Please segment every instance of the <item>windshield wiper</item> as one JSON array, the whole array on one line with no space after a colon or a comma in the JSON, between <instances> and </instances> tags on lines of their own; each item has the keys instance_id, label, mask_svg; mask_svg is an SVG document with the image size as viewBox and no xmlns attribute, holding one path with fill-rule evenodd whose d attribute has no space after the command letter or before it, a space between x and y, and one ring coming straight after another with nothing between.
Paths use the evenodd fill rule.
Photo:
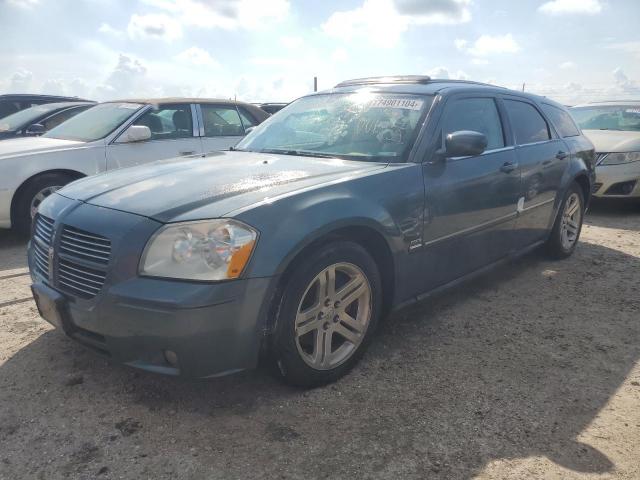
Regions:
<instances>
[{"instance_id":1,"label":"windshield wiper","mask_svg":"<svg viewBox=\"0 0 640 480\"><path fill-rule=\"evenodd\" d=\"M269 153L286 155L297 156L311 157L326 158L337 158L336 155L326 153L309 151L298 150L290 149L292 150L278 149L263 149L258 152L263 153Z\"/></svg>"}]
</instances>

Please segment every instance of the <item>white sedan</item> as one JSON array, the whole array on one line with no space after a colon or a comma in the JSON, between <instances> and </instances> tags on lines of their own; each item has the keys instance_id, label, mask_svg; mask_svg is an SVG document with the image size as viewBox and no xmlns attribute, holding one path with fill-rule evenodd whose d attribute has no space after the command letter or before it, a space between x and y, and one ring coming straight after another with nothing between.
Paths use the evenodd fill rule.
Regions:
<instances>
[{"instance_id":1,"label":"white sedan","mask_svg":"<svg viewBox=\"0 0 640 480\"><path fill-rule=\"evenodd\" d=\"M24 232L29 231L32 218L42 200L58 189L76 179L106 171L174 157L200 155L231 148L244 136L245 130L262 122L270 115L253 105L233 101L177 98L173 99L131 100L101 103L79 114L40 137L5 140L0 143L0 228L15 228Z\"/></svg>"}]
</instances>

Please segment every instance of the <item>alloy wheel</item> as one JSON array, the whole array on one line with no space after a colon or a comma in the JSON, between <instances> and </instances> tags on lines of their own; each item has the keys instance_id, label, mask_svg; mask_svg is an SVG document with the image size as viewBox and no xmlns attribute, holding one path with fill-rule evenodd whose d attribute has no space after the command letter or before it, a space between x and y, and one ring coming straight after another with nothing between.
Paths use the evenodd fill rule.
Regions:
<instances>
[{"instance_id":1,"label":"alloy wheel","mask_svg":"<svg viewBox=\"0 0 640 480\"><path fill-rule=\"evenodd\" d=\"M295 340L298 351L305 363L316 370L327 370L332 369L348 360L355 352L365 336L371 319L371 287L366 276L359 267L350 263L337 263L329 266L316 275L307 287L299 304L295 321Z\"/></svg>"},{"instance_id":2,"label":"alloy wheel","mask_svg":"<svg viewBox=\"0 0 640 480\"><path fill-rule=\"evenodd\" d=\"M62 186L50 186L41 190L35 195L31 201L30 206L30 214L32 219L34 218L38 210L38 208L42 201L56 191L62 188Z\"/></svg>"},{"instance_id":3,"label":"alloy wheel","mask_svg":"<svg viewBox=\"0 0 640 480\"><path fill-rule=\"evenodd\" d=\"M565 250L570 250L577 241L582 218L582 208L580 198L578 194L574 192L567 199L561 221L560 233L562 246Z\"/></svg>"}]
</instances>

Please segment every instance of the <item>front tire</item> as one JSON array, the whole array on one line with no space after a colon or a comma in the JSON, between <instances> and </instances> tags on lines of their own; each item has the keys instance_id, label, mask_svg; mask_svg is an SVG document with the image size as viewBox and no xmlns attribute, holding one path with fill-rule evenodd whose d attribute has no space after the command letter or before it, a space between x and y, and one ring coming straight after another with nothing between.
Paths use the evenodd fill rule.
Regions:
<instances>
[{"instance_id":1,"label":"front tire","mask_svg":"<svg viewBox=\"0 0 640 480\"><path fill-rule=\"evenodd\" d=\"M340 241L321 247L299 263L285 285L277 315L272 354L276 365L276 373L288 384L310 388L333 382L347 373L359 360L369 344L380 315L382 294L380 275L376 264L366 250L357 244L346 241Z\"/></svg>"},{"instance_id":2,"label":"front tire","mask_svg":"<svg viewBox=\"0 0 640 480\"><path fill-rule=\"evenodd\" d=\"M547 252L552 258L561 259L569 257L574 251L577 245L583 222L585 207L584 195L580 186L575 182L570 186L560 207L551 233L546 245Z\"/></svg>"},{"instance_id":3,"label":"front tire","mask_svg":"<svg viewBox=\"0 0 640 480\"><path fill-rule=\"evenodd\" d=\"M71 176L59 173L46 173L33 178L18 195L16 202L13 219L14 221L14 228L20 233L27 236L30 232L32 220L41 202L47 197L70 182L74 180Z\"/></svg>"}]
</instances>

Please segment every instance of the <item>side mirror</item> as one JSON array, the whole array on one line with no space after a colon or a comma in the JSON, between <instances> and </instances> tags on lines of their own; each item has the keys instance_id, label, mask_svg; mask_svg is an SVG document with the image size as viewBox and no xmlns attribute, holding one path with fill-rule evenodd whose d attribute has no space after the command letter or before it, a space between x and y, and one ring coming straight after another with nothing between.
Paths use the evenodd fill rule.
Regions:
<instances>
[{"instance_id":1,"label":"side mirror","mask_svg":"<svg viewBox=\"0 0 640 480\"><path fill-rule=\"evenodd\" d=\"M116 143L130 143L143 141L151 138L151 132L149 127L141 125L132 125L127 128L123 134L121 134Z\"/></svg>"},{"instance_id":2,"label":"side mirror","mask_svg":"<svg viewBox=\"0 0 640 480\"><path fill-rule=\"evenodd\" d=\"M455 157L480 155L486 150L488 143L486 136L480 132L463 130L465 131L455 131L447 135L445 141L445 153L446 157Z\"/></svg>"},{"instance_id":3,"label":"side mirror","mask_svg":"<svg viewBox=\"0 0 640 480\"><path fill-rule=\"evenodd\" d=\"M38 123L30 125L25 131L25 134L31 136L38 136L43 134L46 133L46 129L44 125Z\"/></svg>"},{"instance_id":4,"label":"side mirror","mask_svg":"<svg viewBox=\"0 0 640 480\"><path fill-rule=\"evenodd\" d=\"M256 128L255 126L252 126L245 128L245 135L248 134Z\"/></svg>"}]
</instances>

